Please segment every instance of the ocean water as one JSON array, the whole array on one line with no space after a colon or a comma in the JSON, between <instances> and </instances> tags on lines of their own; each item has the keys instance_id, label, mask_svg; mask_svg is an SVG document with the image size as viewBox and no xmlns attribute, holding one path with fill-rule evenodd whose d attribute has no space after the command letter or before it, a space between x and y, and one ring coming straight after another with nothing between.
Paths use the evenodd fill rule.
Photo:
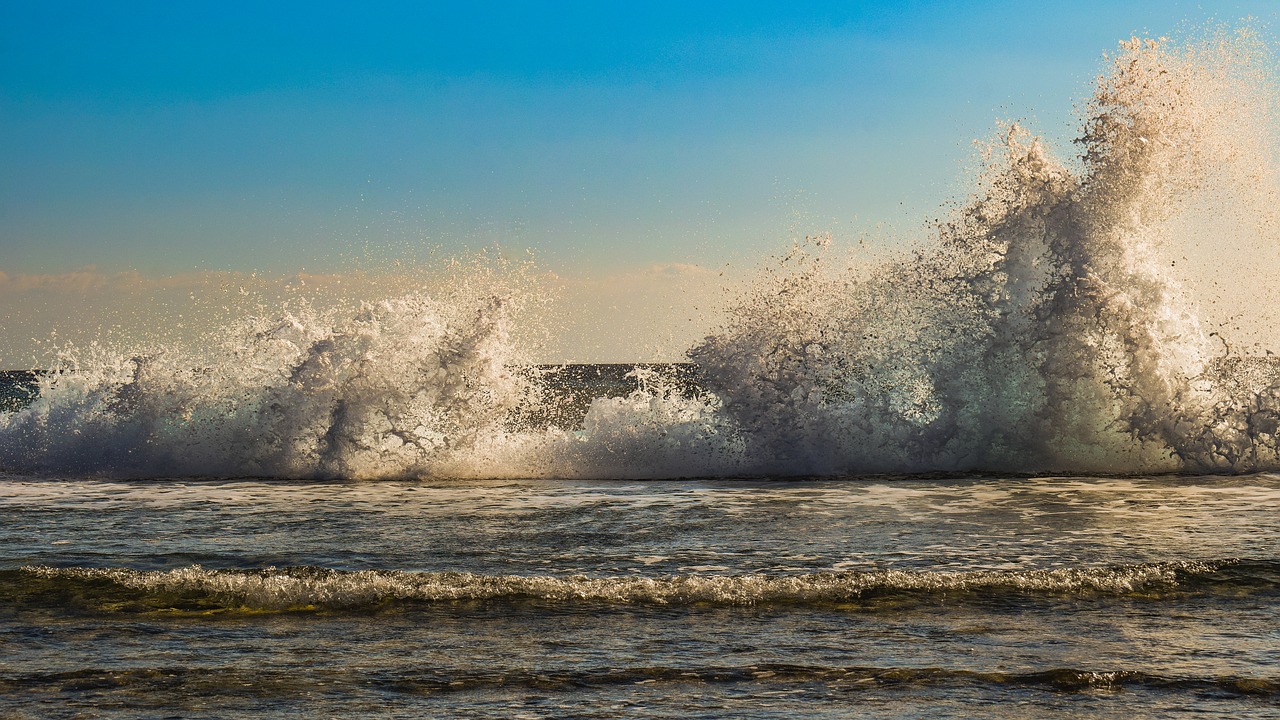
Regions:
<instances>
[{"instance_id":1,"label":"ocean water","mask_svg":"<svg viewBox=\"0 0 1280 720\"><path fill-rule=\"evenodd\" d=\"M1207 717L1280 717L1280 518L1280 476L1091 478L936 477L638 481L592 480L314 482L210 479L3 479L0 582L0 716L24 718L79 717L533 717Z\"/></svg>"},{"instance_id":2,"label":"ocean water","mask_svg":"<svg viewBox=\"0 0 1280 720\"><path fill-rule=\"evenodd\" d=\"M1237 337L1243 323L1207 320L1204 298L1175 271L1188 215L1211 200L1275 238L1275 63L1266 44L1248 28L1210 30L1188 40L1123 42L1081 105L1077 156L1064 161L1017 123L988 146L971 195L934 224L931 241L875 262L843 259L826 237L807 238L764 268L721 325L676 364L541 366L526 310L540 299L520 267L461 262L449 285L342 308L291 303L215 324L194 350L114 339L57 349L44 368L0 375L0 713L7 717L678 717L1280 717L1280 363ZM1237 282L1262 306L1275 270L1257 263ZM1201 223L1192 244L1217 249L1226 230Z\"/></svg>"}]
</instances>

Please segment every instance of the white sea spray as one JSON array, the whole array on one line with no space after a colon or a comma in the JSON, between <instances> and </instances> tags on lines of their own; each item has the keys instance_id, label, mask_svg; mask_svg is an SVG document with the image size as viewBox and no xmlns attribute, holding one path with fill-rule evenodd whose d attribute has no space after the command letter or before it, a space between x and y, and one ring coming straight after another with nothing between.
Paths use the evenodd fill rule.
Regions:
<instances>
[{"instance_id":1,"label":"white sea spray","mask_svg":"<svg viewBox=\"0 0 1280 720\"><path fill-rule=\"evenodd\" d=\"M1220 193L1228 184L1246 198L1275 150L1267 146L1277 105L1267 49L1252 32L1219 30L1186 45L1138 39L1123 43L1083 109L1078 168L1056 161L1037 137L1013 123L991 147L974 197L938 223L935 242L862 275L824 266L822 249L798 245L771 278L745 297L728 327L691 351L725 410L744 427L754 462L769 471L845 472L955 470L1110 472L1253 470L1276 465L1277 373L1273 364L1222 356L1222 347L1200 324L1192 298L1164 267L1160 229L1208 182Z\"/></svg>"},{"instance_id":2,"label":"white sea spray","mask_svg":"<svg viewBox=\"0 0 1280 720\"><path fill-rule=\"evenodd\" d=\"M1212 29L1186 42L1134 39L1121 44L1081 108L1077 159L1063 162L1023 125L1011 123L988 145L972 196L934 224L931 241L871 267L837 263L826 238L797 244L741 296L727 324L688 351L701 374L699 393L638 368L634 392L593 400L581 422L530 422L554 396L530 367L531 350L522 339L523 307L540 298L518 269L468 265L442 286L344 309L322 311L299 302L227 324L199 350L67 347L40 381L40 397L28 408L0 415L0 469L28 473L89 473L119 476L248 476L318 478L480 477L658 477L947 471L1059 472L1248 471L1280 468L1280 367L1263 357L1243 357L1201 319L1196 299L1167 261L1169 227L1206 191L1260 213L1276 174L1274 61L1262 39L1247 29Z\"/></svg>"}]
</instances>

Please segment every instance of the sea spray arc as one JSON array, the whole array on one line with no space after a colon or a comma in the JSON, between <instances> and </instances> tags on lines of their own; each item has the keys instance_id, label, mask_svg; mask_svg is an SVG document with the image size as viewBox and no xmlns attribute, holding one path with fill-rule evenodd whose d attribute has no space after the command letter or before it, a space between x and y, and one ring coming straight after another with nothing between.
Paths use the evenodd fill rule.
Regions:
<instances>
[{"instance_id":1,"label":"sea spray arc","mask_svg":"<svg viewBox=\"0 0 1280 720\"><path fill-rule=\"evenodd\" d=\"M706 391L692 397L651 378L629 397L596 399L579 428L520 423L548 397L535 374L524 373L530 350L514 336L522 305L538 299L517 268L459 267L452 282L342 312L293 305L233 323L198 352L70 347L41 381L41 397L30 408L0 415L0 470L138 476L244 475L307 478L581 476L642 477L990 470L1024 472L1246 471L1279 467L1280 382L1273 364L1228 354L1198 323L1193 305L1161 261L1161 224L1207 183L1237 186L1275 158L1263 148L1276 102L1265 47L1246 31L1216 31L1186 45L1134 40L1122 44L1082 111L1079 163L1063 165L1027 130L1012 124L991 147L973 198L937 223L933 243L865 271L833 268L823 240L799 246L744 295L727 326L690 351Z\"/></svg>"},{"instance_id":2,"label":"sea spray arc","mask_svg":"<svg viewBox=\"0 0 1280 720\"><path fill-rule=\"evenodd\" d=\"M522 360L508 334L510 319L520 302L506 285L473 270L439 298L417 293L365 305L354 312L318 311L304 304L274 317L249 318L222 331L222 339L194 355L177 351L135 355L112 352L97 346L67 352L54 371L41 378L41 396L30 408L0 417L0 466L27 472L92 472L131 476L266 476L311 478L425 475L485 433L494 434L519 402L528 401L527 379L510 369Z\"/></svg>"},{"instance_id":3,"label":"sea spray arc","mask_svg":"<svg viewBox=\"0 0 1280 720\"><path fill-rule=\"evenodd\" d=\"M1123 44L1085 107L1079 169L1072 173L1023 128L1012 124L994 149L974 200L940 223L934 245L858 278L823 270L821 255L801 246L783 261L801 269L778 274L744 299L728 329L691 351L726 410L743 425L759 462L772 471L840 472L950 470L1057 471L1252 470L1276 465L1276 386L1273 370L1252 363L1253 380L1243 383L1199 324L1179 285L1160 268L1157 231L1183 198L1209 180L1224 181L1219 165L1243 159L1230 144L1241 123L1257 133L1251 145L1263 145L1266 124L1243 116L1241 96L1265 108L1274 108L1273 85L1257 82L1265 50L1251 32L1220 32L1184 48L1138 39Z\"/></svg>"}]
</instances>

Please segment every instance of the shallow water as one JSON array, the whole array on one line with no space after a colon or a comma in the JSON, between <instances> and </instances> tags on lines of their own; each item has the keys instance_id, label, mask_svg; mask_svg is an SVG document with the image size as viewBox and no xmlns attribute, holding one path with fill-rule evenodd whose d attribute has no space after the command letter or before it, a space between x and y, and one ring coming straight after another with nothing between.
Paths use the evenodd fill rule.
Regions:
<instances>
[{"instance_id":1,"label":"shallow water","mask_svg":"<svg viewBox=\"0 0 1280 720\"><path fill-rule=\"evenodd\" d=\"M0 577L3 713L17 717L282 717L304 711L343 716L822 717L864 713L893 717L972 717L977 703L992 717L1280 716L1280 518L1280 477L1256 476L1112 478L905 477L805 480L569 481L298 483L253 480L145 481L6 477L1 485Z\"/></svg>"}]
</instances>

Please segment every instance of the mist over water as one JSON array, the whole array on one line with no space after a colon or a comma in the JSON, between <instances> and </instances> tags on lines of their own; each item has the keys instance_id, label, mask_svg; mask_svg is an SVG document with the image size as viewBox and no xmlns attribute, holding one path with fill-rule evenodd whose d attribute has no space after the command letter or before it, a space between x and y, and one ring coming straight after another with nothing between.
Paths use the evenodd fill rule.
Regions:
<instances>
[{"instance_id":1,"label":"mist over water","mask_svg":"<svg viewBox=\"0 0 1280 720\"><path fill-rule=\"evenodd\" d=\"M688 352L699 371L700 392L689 392L660 373L638 368L635 393L593 401L581 422L557 420L555 389L530 361L525 309L540 298L518 269L479 265L460 269L449 288L391 298L350 311L319 311L300 304L232 322L197 352L147 352L98 346L63 349L30 408L0 415L0 470L28 473L97 473L126 476L271 476L300 478L485 477L641 477L901 473L978 470L1037 473L1249 472L1280 467L1280 367L1264 355L1241 355L1228 327L1208 326L1177 262L1185 245L1213 246L1221 237L1172 238L1192 208L1216 207L1247 218L1271 242L1276 158L1271 136L1277 104L1273 57L1253 31L1213 30L1184 42L1133 39L1109 57L1091 97L1081 103L1077 158L1056 158L1030 129L1010 123L988 147L972 195L934 223L932 240L884 263L848 267L823 238L799 243L738 300L728 322ZM1241 284L1264 283L1271 269L1258 266Z\"/></svg>"}]
</instances>

